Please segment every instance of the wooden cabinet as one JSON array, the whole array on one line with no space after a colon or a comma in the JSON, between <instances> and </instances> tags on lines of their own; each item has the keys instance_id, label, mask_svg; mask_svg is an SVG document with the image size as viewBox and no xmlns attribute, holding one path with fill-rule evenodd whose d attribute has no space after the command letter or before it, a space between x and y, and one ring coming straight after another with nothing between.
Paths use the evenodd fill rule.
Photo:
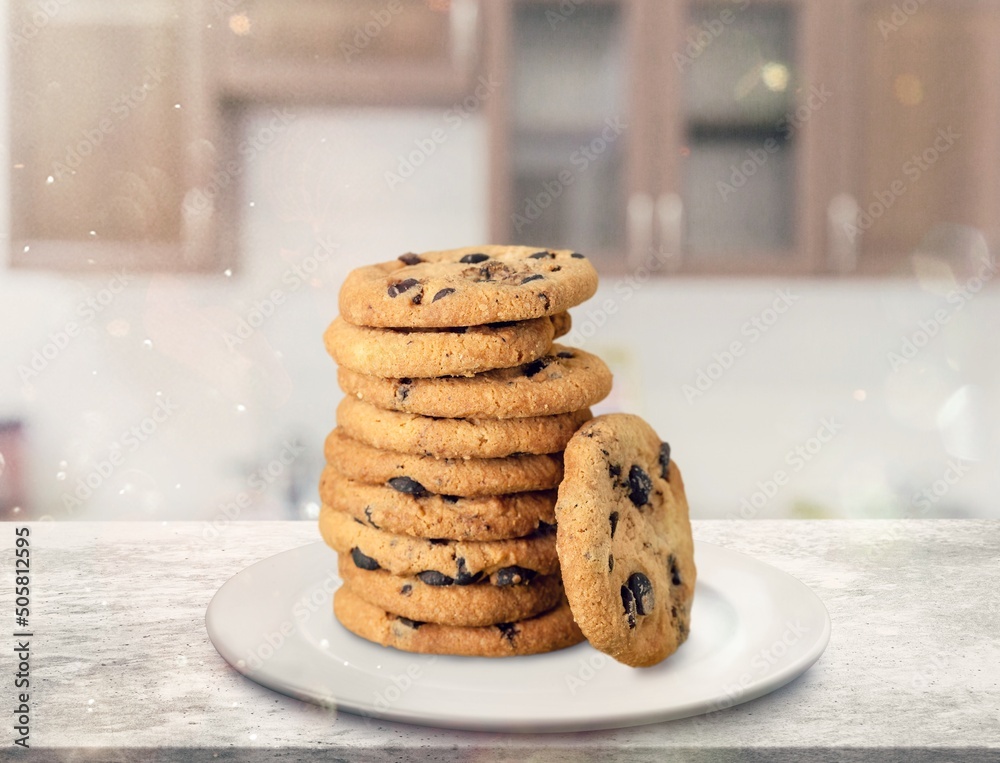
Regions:
<instances>
[{"instance_id":1,"label":"wooden cabinet","mask_svg":"<svg viewBox=\"0 0 1000 763\"><path fill-rule=\"evenodd\" d=\"M494 109L493 239L564 246L591 252L604 271L631 271L651 261L662 271L730 274L883 273L909 268L911 255L922 246L965 246L971 231L996 242L1000 143L996 131L1000 94L991 82L1000 63L998 2L928 0L759 0L664 2L653 0L501 0L491 5L492 67L511 72L506 102ZM919 169L938 149L951 155L930 173Z\"/></svg>"}]
</instances>

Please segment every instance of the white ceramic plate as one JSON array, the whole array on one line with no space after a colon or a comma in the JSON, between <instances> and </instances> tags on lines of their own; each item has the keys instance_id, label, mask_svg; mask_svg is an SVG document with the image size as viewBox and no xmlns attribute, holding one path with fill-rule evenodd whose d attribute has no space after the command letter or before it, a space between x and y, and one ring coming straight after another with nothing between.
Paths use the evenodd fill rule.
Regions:
<instances>
[{"instance_id":1,"label":"white ceramic plate","mask_svg":"<svg viewBox=\"0 0 1000 763\"><path fill-rule=\"evenodd\" d=\"M335 553L320 541L259 561L228 580L213 597L206 614L207 630L217 650L234 667L259 684L290 696L375 718L451 728L508 731L558 731L620 727L681 718L724 708L770 693L803 673L819 658L829 641L830 621L823 603L801 582L775 568L719 546L696 541L697 582L689 639L676 653L655 668L629 669L584 644L549 654L498 659L417 655L378 646L348 633L332 616L331 594L338 585Z\"/></svg>"}]
</instances>

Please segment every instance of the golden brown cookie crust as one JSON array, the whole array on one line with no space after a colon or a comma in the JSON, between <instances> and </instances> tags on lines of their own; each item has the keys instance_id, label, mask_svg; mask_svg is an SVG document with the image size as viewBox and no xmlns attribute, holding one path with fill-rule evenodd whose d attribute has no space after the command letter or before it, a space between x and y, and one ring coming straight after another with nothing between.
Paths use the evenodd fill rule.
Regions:
<instances>
[{"instance_id":1,"label":"golden brown cookie crust","mask_svg":"<svg viewBox=\"0 0 1000 763\"><path fill-rule=\"evenodd\" d=\"M489 657L499 657L542 653L564 648L581 642L583 638L564 599L552 610L537 616L513 623L476 627L464 627L415 622L401 618L363 600L346 585L335 591L333 604L335 616L345 628L361 638L408 652Z\"/></svg>"},{"instance_id":2,"label":"golden brown cookie crust","mask_svg":"<svg viewBox=\"0 0 1000 763\"><path fill-rule=\"evenodd\" d=\"M541 575L557 574L559 568L554 532L543 530L524 538L481 542L418 538L387 533L362 524L349 515L323 505L319 519L319 531L326 543L339 553L351 556L354 549L395 575L407 576L432 571L459 580L482 573L492 575L508 568L519 567Z\"/></svg>"},{"instance_id":3,"label":"golden brown cookie crust","mask_svg":"<svg viewBox=\"0 0 1000 763\"><path fill-rule=\"evenodd\" d=\"M347 513L370 526L390 533L429 538L446 538L477 541L498 540L529 535L537 530L542 523L553 525L556 490L528 492L469 498L431 494L418 496L403 493L386 486L369 485L345 478L327 465L322 472L319 491L323 504Z\"/></svg>"},{"instance_id":4,"label":"golden brown cookie crust","mask_svg":"<svg viewBox=\"0 0 1000 763\"><path fill-rule=\"evenodd\" d=\"M565 478L557 491L557 546L566 592L575 617L591 645L624 663L636 667L656 664L675 651L687 637L696 576L688 508L681 473L654 430L639 417L625 414L599 416L581 427L565 450Z\"/></svg>"},{"instance_id":5,"label":"golden brown cookie crust","mask_svg":"<svg viewBox=\"0 0 1000 763\"><path fill-rule=\"evenodd\" d=\"M463 586L452 585L440 586L429 585L414 576L396 576L384 570L365 570L357 567L348 555L341 554L338 563L339 574L346 586L364 600L387 611L416 621L467 627L491 625L529 618L553 608L562 597L562 585L558 575L538 576L525 584L501 586L486 582Z\"/></svg>"},{"instance_id":6,"label":"golden brown cookie crust","mask_svg":"<svg viewBox=\"0 0 1000 763\"><path fill-rule=\"evenodd\" d=\"M591 263L580 254L566 250L547 250L533 247L487 245L403 255L399 259L353 270L342 285L339 299L340 313L348 322L361 326L388 327L445 327L478 325L500 321L521 321L561 313L591 297L596 291L598 276Z\"/></svg>"},{"instance_id":7,"label":"golden brown cookie crust","mask_svg":"<svg viewBox=\"0 0 1000 763\"><path fill-rule=\"evenodd\" d=\"M498 419L461 419L439 418L383 409L352 396L345 396L337 408L337 425L350 437L375 448L403 453L432 456L436 458L500 458L518 454L548 454L562 451L580 425L592 417L590 408L550 416Z\"/></svg>"},{"instance_id":8,"label":"golden brown cookie crust","mask_svg":"<svg viewBox=\"0 0 1000 763\"><path fill-rule=\"evenodd\" d=\"M324 342L327 350L337 363L358 373L389 378L416 377L466 376L492 369L510 367L529 362L547 353L554 337L554 320L546 317L520 322L464 327L454 330L372 328L355 326L338 316L324 333Z\"/></svg>"},{"instance_id":9,"label":"golden brown cookie crust","mask_svg":"<svg viewBox=\"0 0 1000 763\"><path fill-rule=\"evenodd\" d=\"M325 453L327 463L343 476L368 484L383 485L394 479L404 478L417 483L425 491L438 494L476 497L556 488L562 477L562 465L561 454L541 455L524 455L490 459L438 459L428 456L405 454L373 448L349 437L337 428L326 438Z\"/></svg>"},{"instance_id":10,"label":"golden brown cookie crust","mask_svg":"<svg viewBox=\"0 0 1000 763\"><path fill-rule=\"evenodd\" d=\"M338 369L338 380L344 392L381 408L429 416L449 418L514 418L552 415L584 409L604 399L611 391L612 375L605 363L595 356L579 349L553 344L550 354L522 366L485 372L471 377L454 377L431 379L389 379L362 375L342 367Z\"/></svg>"}]
</instances>

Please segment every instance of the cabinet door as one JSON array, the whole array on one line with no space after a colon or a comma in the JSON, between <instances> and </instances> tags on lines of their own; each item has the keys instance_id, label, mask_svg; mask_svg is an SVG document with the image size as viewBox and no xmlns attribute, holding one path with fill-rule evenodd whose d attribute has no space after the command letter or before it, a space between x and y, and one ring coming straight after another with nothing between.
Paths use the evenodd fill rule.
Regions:
<instances>
[{"instance_id":1,"label":"cabinet door","mask_svg":"<svg viewBox=\"0 0 1000 763\"><path fill-rule=\"evenodd\" d=\"M816 197L822 179L817 148L822 138L822 113L832 95L820 77L822 64L815 41L821 25L819 4L793 0L718 2L718 0L663 5L657 27L667 31L668 44L659 47L657 65L665 91L657 98L661 179L655 208L660 246L678 249L685 272L800 272L814 269L822 251L821 222Z\"/></svg>"},{"instance_id":2,"label":"cabinet door","mask_svg":"<svg viewBox=\"0 0 1000 763\"><path fill-rule=\"evenodd\" d=\"M524 0L504 0L488 4L491 14L488 24L494 47L487 64L493 72L507 72L502 95L493 106L491 117L494 143L492 221L493 239L504 242L576 249L587 253L604 272L622 269L629 242L627 209L635 194L648 191L649 182L640 158L645 116L635 112L636 93L641 85L632 74L643 66L645 36L638 31L645 25L646 4L637 2L535 2ZM648 222L640 227L642 237L650 230Z\"/></svg>"},{"instance_id":3,"label":"cabinet door","mask_svg":"<svg viewBox=\"0 0 1000 763\"><path fill-rule=\"evenodd\" d=\"M995 83L1000 67L1000 15L995 2L928 0L921 1L875 0L850 3L849 44L851 87L856 92L857 106L847 138L858 159L845 168L844 188L856 199L855 217L841 222L845 238L853 240L859 271L874 273L910 272L922 257L940 260L957 275L970 268L974 273L987 247L1000 241L1000 163L996 162L1000 145L1000 94Z\"/></svg>"}]
</instances>

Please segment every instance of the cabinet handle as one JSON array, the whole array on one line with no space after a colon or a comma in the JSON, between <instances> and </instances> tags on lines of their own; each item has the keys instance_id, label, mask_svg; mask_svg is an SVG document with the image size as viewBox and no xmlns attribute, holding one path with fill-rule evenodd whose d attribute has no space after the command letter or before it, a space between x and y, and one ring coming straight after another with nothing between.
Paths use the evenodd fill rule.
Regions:
<instances>
[{"instance_id":1,"label":"cabinet handle","mask_svg":"<svg viewBox=\"0 0 1000 763\"><path fill-rule=\"evenodd\" d=\"M859 206L854 196L847 193L842 193L833 197L829 203L827 212L828 264L831 270L838 273L850 273L856 271L861 231L857 226Z\"/></svg>"},{"instance_id":2,"label":"cabinet handle","mask_svg":"<svg viewBox=\"0 0 1000 763\"><path fill-rule=\"evenodd\" d=\"M659 231L659 249L657 257L665 266L668 271L678 271L682 265L683 249L683 223L684 207L682 198L676 193L663 193L657 198L656 207L656 214Z\"/></svg>"},{"instance_id":3,"label":"cabinet handle","mask_svg":"<svg viewBox=\"0 0 1000 763\"><path fill-rule=\"evenodd\" d=\"M651 250L653 242L653 210L654 206L652 198L649 194L642 192L636 192L630 196L627 206L627 228L628 242L627 263L630 269L638 267L645 255Z\"/></svg>"}]
</instances>

